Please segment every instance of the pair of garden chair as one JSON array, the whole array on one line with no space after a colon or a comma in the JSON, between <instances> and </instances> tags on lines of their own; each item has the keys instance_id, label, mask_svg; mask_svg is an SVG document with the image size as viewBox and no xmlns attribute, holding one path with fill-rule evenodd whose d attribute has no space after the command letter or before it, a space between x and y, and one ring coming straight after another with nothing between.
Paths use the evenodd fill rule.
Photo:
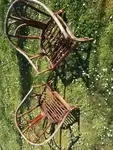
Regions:
<instances>
[{"instance_id":1,"label":"pair of garden chair","mask_svg":"<svg viewBox=\"0 0 113 150\"><path fill-rule=\"evenodd\" d=\"M38 74L44 73L48 71L52 71L59 66L60 66L63 61L67 56L76 46L77 42L84 42L92 40L92 38L78 38L73 35L64 21L61 16L64 10L62 9L54 13L42 3L37 0L15 0L10 6L7 12L6 17L5 26L5 30L7 37L10 42L11 46L23 55L25 56L36 72ZM71 126L78 121L79 125L79 109L75 106L70 106L58 93L58 92L53 89L50 83L46 83L37 87L33 86L21 102L16 111L15 120L16 126L22 136L30 143L34 145L42 145L52 140L60 128L64 130ZM51 128L54 124L54 131L50 132ZM50 133L48 137L49 138L45 138L48 132Z\"/></svg>"}]
</instances>

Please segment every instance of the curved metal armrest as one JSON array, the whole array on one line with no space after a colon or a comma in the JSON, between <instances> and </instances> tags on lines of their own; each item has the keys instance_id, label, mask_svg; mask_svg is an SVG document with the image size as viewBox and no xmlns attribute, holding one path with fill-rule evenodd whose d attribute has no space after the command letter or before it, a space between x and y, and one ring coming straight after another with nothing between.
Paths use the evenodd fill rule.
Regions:
<instances>
[{"instance_id":1,"label":"curved metal armrest","mask_svg":"<svg viewBox=\"0 0 113 150\"><path fill-rule=\"evenodd\" d=\"M24 138L27 142L28 140L28 144L29 143L36 146L41 146L47 143L53 138L60 128L64 122L69 113L68 111L63 118L61 122L58 123L57 127L53 133L52 132L52 136L51 134L49 138L48 136L48 138L44 140L44 142L39 143L35 143L29 140L24 136ZM51 126L52 122L50 123L49 123L42 133L41 136L45 133L47 129Z\"/></svg>"},{"instance_id":2,"label":"curved metal armrest","mask_svg":"<svg viewBox=\"0 0 113 150\"><path fill-rule=\"evenodd\" d=\"M69 112L67 112L61 121L57 124L55 125L57 126L54 132L46 139L42 142L42 140L40 143L40 139L45 133L52 124L52 122L48 123L48 124L43 130L39 136L36 138L38 138L37 142L32 141L32 139L28 139L30 138L26 137L25 132L27 132L27 130L34 128L37 126L40 126L40 124L39 124L41 120L44 120L45 116L41 114L40 114L33 119L26 128L22 131L21 130L18 125L16 121L16 117L15 119L15 123L18 130L23 138L29 143L36 146L41 146L45 144L51 140L55 135L58 131L64 122L66 118L67 117Z\"/></svg>"},{"instance_id":3,"label":"curved metal armrest","mask_svg":"<svg viewBox=\"0 0 113 150\"><path fill-rule=\"evenodd\" d=\"M45 86L42 88L46 89L45 88L45 87L50 90L50 91L52 95L53 93L56 98L57 96L58 101L61 101L61 106L65 106L67 108L65 112L63 112L63 114L55 123L55 119L51 119L49 114L47 113L46 115L46 111L43 110L41 105L40 107L39 105L39 109L40 109L42 113L38 114L40 115L35 115L36 116L32 119L27 119L27 116L25 120L24 115L29 115L30 111L31 111L35 108L31 108L33 109L27 111L20 115L18 115L18 110L19 112L20 108L25 101L31 93L32 92L34 87L32 87L20 104L16 111L15 116L15 123L18 130L24 139L29 143L33 145L40 146L50 141L55 135L61 127L65 121L67 116L69 115L70 111L69 107L66 102L62 99L63 98L57 95L60 95L56 92L55 91L52 93L52 91L51 87L47 84L43 84L43 85L36 86L39 87ZM47 139L43 139L43 137L45 133L52 124L55 124L56 127L54 131ZM49 121L46 127L43 130L38 128L41 127L41 123L43 122L46 117ZM31 135L33 134L34 138L36 137L37 140L35 141L30 138L29 137L30 133ZM22 123L17 119L23 119L24 121L22 125L20 127L18 123ZM37 132L35 133L34 131L36 128ZM37 113L36 112L34 113L37 114L39 112L38 110ZM44 108L48 110L50 108ZM53 116L55 115L54 113L56 112L53 112ZM37 130L40 130L41 133L37 133L40 132ZM37 96L41 96L40 94ZM32 134L30 132L32 130ZM52 109L51 112L52 114ZM45 91L44 89L44 93ZM42 93L43 94L43 90ZM43 103L42 104L43 106ZM48 104L49 106L49 103ZM58 107L59 109L59 106Z\"/></svg>"},{"instance_id":4,"label":"curved metal armrest","mask_svg":"<svg viewBox=\"0 0 113 150\"><path fill-rule=\"evenodd\" d=\"M10 11L15 4L20 2L20 3L24 2L22 3L35 3L36 5L40 5L42 8L46 10L46 11L53 19L59 27L65 38L68 38L68 36L63 27L62 26L62 25L58 19L52 11L45 5L41 2L37 0L25 0L27 1L23 0L16 0L13 2L12 3L9 8L7 12L6 16L9 16L7 15L11 12ZM62 12L60 11L57 12L58 14ZM7 17L6 18L7 21Z\"/></svg>"}]
</instances>

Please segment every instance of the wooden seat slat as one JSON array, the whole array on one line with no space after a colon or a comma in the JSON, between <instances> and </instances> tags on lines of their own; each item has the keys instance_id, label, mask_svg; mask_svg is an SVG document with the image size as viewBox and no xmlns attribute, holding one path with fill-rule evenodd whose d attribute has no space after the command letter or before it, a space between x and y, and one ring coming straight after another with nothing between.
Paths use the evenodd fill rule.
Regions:
<instances>
[{"instance_id":1,"label":"wooden seat slat","mask_svg":"<svg viewBox=\"0 0 113 150\"><path fill-rule=\"evenodd\" d=\"M50 111L50 108L55 116L58 112L59 115L59 112L53 104L52 103L50 104L46 104L46 108L44 109L48 110L49 109Z\"/></svg>"},{"instance_id":2,"label":"wooden seat slat","mask_svg":"<svg viewBox=\"0 0 113 150\"><path fill-rule=\"evenodd\" d=\"M59 117L63 115L64 113L64 111L63 111L56 106L55 105L54 103L50 104L46 104L47 108L50 108L53 112L54 115L58 115ZM46 108L45 107L45 109L46 109Z\"/></svg>"}]
</instances>

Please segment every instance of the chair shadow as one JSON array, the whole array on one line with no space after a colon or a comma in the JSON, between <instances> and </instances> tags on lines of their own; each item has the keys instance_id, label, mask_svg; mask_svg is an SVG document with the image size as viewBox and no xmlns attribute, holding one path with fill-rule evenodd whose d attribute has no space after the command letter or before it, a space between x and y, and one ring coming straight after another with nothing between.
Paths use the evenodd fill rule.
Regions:
<instances>
[{"instance_id":1,"label":"chair shadow","mask_svg":"<svg viewBox=\"0 0 113 150\"><path fill-rule=\"evenodd\" d=\"M76 82L77 79L81 78L85 84L86 88L89 88L90 84L89 71L89 67L91 51L91 43L84 43L81 47L81 44L77 45L77 48L62 62L61 66L56 69L56 70L52 72L48 78L48 80L52 80L53 82L53 86L56 91L57 89L57 87L59 79L60 79L65 88L69 85L73 83L71 82ZM78 119L77 122L79 122L78 125L79 134L77 136L73 136L73 132L71 128L71 126L70 126L65 130L69 130L70 132L70 139L69 143L70 143L67 149L65 150L73 150L73 146L77 143L80 137L80 112L77 114L79 114L77 117L76 113L74 117ZM58 150L63 150L61 146L62 145L62 141L58 146L55 140L49 143L50 148L53 150L55 149L53 145L52 147L52 144L56 146ZM51 126L51 131L54 130L54 124L52 128ZM62 139L62 135L60 138L61 138L60 140ZM62 132L62 128L61 131L59 132ZM66 91L65 89L64 92ZM65 96L65 93L64 94ZM73 137L75 138L72 138Z\"/></svg>"},{"instance_id":2,"label":"chair shadow","mask_svg":"<svg viewBox=\"0 0 113 150\"><path fill-rule=\"evenodd\" d=\"M80 78L82 79L88 89L90 83L89 80L90 82L89 75L89 66L91 51L91 42L89 43L82 43L84 44L79 43L77 46L77 48L72 51L65 60L63 60L62 64L49 75L48 80L52 80L53 81L53 85L56 90L57 88L57 84L59 80L59 78L64 86L65 87L66 87L72 83L74 81L75 83L77 79Z\"/></svg>"}]
</instances>

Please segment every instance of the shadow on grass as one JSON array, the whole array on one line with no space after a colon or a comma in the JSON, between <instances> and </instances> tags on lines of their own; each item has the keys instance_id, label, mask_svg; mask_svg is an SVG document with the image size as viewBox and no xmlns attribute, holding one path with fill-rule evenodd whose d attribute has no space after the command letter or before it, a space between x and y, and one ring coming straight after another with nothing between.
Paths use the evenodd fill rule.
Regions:
<instances>
[{"instance_id":1,"label":"shadow on grass","mask_svg":"<svg viewBox=\"0 0 113 150\"><path fill-rule=\"evenodd\" d=\"M31 87L31 82L32 80L30 72L30 68L31 66L24 56L18 52L17 53L18 63L20 75L21 91L21 98L22 100L30 89ZM18 46L22 49L24 49L24 47L27 41L26 39L20 39L22 38L18 39ZM27 35L28 33L29 32L27 27L25 27L21 28L18 32L19 32L19 34L23 35ZM24 149L23 148L23 144L22 139L20 133L18 137L18 141L20 148L20 150ZM26 105L29 109L30 104L28 103L26 103ZM22 7L18 8L18 9L22 9L20 8ZM21 120L20 121L21 123Z\"/></svg>"},{"instance_id":2,"label":"shadow on grass","mask_svg":"<svg viewBox=\"0 0 113 150\"><path fill-rule=\"evenodd\" d=\"M79 44L76 49L72 52L71 53L62 63L60 67L58 67L55 71L51 73L48 79L49 80L53 80L54 85L53 85L56 90L57 88L57 86L59 79L61 80L63 85L65 86L63 87L66 87L72 83L74 81L75 83L78 78L82 78L82 79L88 89L90 83L89 76L89 60L91 53L91 43L84 43L82 46Z\"/></svg>"},{"instance_id":3,"label":"shadow on grass","mask_svg":"<svg viewBox=\"0 0 113 150\"><path fill-rule=\"evenodd\" d=\"M68 85L72 84L72 82L76 82L77 79L81 78L85 84L88 89L90 85L89 72L89 61L91 53L91 43L84 43L83 46L79 45L78 46L76 50L72 52L71 53L62 63L60 67L55 70L55 71L51 73L48 79L53 81L53 86L56 91L58 89L58 85L59 79L61 80L61 84L64 86L64 90ZM70 139L69 144L67 148L67 150L73 150L73 146L75 149L75 145L78 141L80 137L80 125L78 122L79 134L75 136L74 135L70 125L69 128L66 130L69 130L70 134ZM62 134L60 133L60 144L58 145L55 141L53 142L55 146L54 145L53 147L51 142L49 145L51 148L53 150L57 147L57 149L62 150L63 150L62 146L63 138ZM75 114L75 116L73 116L79 120L76 121L80 122L80 113L79 111L79 115ZM63 91L65 92L63 94L65 99L66 90ZM54 125L53 128L54 130ZM63 131L59 131L61 132Z\"/></svg>"}]
</instances>

